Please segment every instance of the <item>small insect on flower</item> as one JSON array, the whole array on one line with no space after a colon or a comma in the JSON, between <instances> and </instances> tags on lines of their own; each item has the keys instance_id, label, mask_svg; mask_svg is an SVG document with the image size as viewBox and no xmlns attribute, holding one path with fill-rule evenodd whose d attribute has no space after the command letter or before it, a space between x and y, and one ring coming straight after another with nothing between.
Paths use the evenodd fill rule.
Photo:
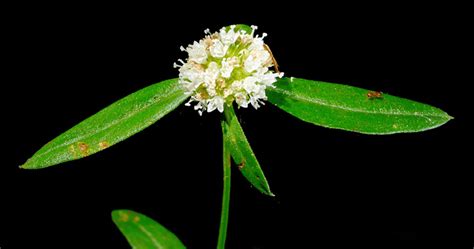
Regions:
<instances>
[{"instance_id":1,"label":"small insect on flower","mask_svg":"<svg viewBox=\"0 0 474 249\"><path fill-rule=\"evenodd\" d=\"M368 99L372 100L377 99L383 99L383 93L378 91L369 91L367 94Z\"/></svg>"},{"instance_id":2,"label":"small insect on flower","mask_svg":"<svg viewBox=\"0 0 474 249\"><path fill-rule=\"evenodd\" d=\"M279 66L270 48L267 44L263 44L265 50L270 54L271 60L273 64L273 66L275 70L275 72L280 73L279 68Z\"/></svg>"}]
</instances>

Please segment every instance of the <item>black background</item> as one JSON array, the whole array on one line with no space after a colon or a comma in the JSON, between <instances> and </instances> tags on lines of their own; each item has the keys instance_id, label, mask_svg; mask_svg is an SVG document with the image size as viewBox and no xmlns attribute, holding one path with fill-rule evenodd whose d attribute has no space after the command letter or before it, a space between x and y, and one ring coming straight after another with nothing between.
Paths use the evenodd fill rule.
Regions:
<instances>
[{"instance_id":1,"label":"black background","mask_svg":"<svg viewBox=\"0 0 474 249\"><path fill-rule=\"evenodd\" d=\"M206 27L212 30L235 23L254 24L269 35L266 40L286 75L345 84L376 90L434 105L446 111L456 118L444 126L424 133L383 136L369 136L318 127L298 120L269 104L258 110L244 109L237 111L242 125L276 196L272 198L260 194L247 183L237 170L233 171L231 214L228 235L228 248L409 248L470 246L469 216L465 213L472 194L468 187L467 145L460 144L471 133L463 133L467 120L467 111L460 107L468 102L466 87L470 80L458 79L459 74L450 71L462 44L462 15L444 6L341 6L333 8L268 3L257 9L254 3L237 3L226 5L222 3L178 4L174 6L88 6L32 5L6 8L4 57L7 79L2 82L3 144L0 177L0 248L128 248L127 243L109 218L113 209L131 209L152 217L171 230L190 248L212 248L216 245L222 187L221 135L218 112L201 117L191 108L181 106L151 127L108 150L84 159L41 170L22 170L17 167L49 140L111 103L150 84L178 76L171 64L185 55L178 48L201 38Z\"/></svg>"}]
</instances>

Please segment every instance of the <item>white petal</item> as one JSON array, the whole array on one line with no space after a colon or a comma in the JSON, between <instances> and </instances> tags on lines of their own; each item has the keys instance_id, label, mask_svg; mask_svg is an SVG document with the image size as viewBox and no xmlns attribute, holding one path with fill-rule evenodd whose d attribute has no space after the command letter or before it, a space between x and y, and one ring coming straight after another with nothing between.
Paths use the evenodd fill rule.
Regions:
<instances>
[{"instance_id":1,"label":"white petal","mask_svg":"<svg viewBox=\"0 0 474 249\"><path fill-rule=\"evenodd\" d=\"M221 75L222 77L226 78L230 78L232 72L234 68L232 61L224 59L222 62Z\"/></svg>"},{"instance_id":2,"label":"white petal","mask_svg":"<svg viewBox=\"0 0 474 249\"><path fill-rule=\"evenodd\" d=\"M222 42L218 40L214 40L212 44L209 49L210 49L210 53L213 57L217 58L221 58L225 56L226 52L227 52L228 46L225 46Z\"/></svg>"}]
</instances>

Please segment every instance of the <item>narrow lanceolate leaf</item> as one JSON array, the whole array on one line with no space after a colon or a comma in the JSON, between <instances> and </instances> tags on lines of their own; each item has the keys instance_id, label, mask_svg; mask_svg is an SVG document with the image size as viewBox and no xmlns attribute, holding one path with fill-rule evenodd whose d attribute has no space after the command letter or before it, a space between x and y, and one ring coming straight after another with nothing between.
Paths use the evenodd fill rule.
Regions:
<instances>
[{"instance_id":1,"label":"narrow lanceolate leaf","mask_svg":"<svg viewBox=\"0 0 474 249\"><path fill-rule=\"evenodd\" d=\"M248 142L243 130L238 121L232 108L226 108L225 111L226 121L222 122L224 134L224 142L228 143L226 148L229 148L232 158L245 178L256 188L261 192L270 196L274 196L270 189L269 185L257 160L257 159Z\"/></svg>"},{"instance_id":2,"label":"narrow lanceolate leaf","mask_svg":"<svg viewBox=\"0 0 474 249\"><path fill-rule=\"evenodd\" d=\"M155 221L147 217L146 216L130 210L116 210L112 212L112 219L122 233L126 238L132 248L141 249L176 249L185 248L181 241L171 232Z\"/></svg>"},{"instance_id":3,"label":"narrow lanceolate leaf","mask_svg":"<svg viewBox=\"0 0 474 249\"><path fill-rule=\"evenodd\" d=\"M171 79L147 87L132 94L116 102L75 126L51 141L44 146L37 152L21 167L28 169L35 169L42 168L85 157L105 149L127 138L149 126L177 107L188 97L183 91L178 83L178 79Z\"/></svg>"},{"instance_id":4,"label":"narrow lanceolate leaf","mask_svg":"<svg viewBox=\"0 0 474 249\"><path fill-rule=\"evenodd\" d=\"M284 78L275 83L276 88L267 88L268 101L291 114L305 121L321 126L369 134L388 134L424 131L438 127L453 118L440 109L428 105L378 92L371 91L344 85L293 78Z\"/></svg>"}]
</instances>

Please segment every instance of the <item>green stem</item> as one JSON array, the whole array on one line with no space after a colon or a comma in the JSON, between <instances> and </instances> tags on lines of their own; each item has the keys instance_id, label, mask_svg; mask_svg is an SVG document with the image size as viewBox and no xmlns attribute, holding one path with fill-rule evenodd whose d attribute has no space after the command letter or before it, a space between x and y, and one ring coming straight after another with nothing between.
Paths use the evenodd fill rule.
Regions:
<instances>
[{"instance_id":1,"label":"green stem","mask_svg":"<svg viewBox=\"0 0 474 249\"><path fill-rule=\"evenodd\" d=\"M225 132L226 121L222 120L223 130L223 187L222 206L219 233L217 249L225 249L225 244L228 224L229 208L230 201L231 179L231 156L226 144L226 136ZM227 121L228 113L228 109L227 107L224 114Z\"/></svg>"},{"instance_id":2,"label":"green stem","mask_svg":"<svg viewBox=\"0 0 474 249\"><path fill-rule=\"evenodd\" d=\"M230 153L226 147L225 143L224 141L223 150L223 170L224 174L223 179L223 187L222 206L220 224L219 231L218 244L217 249L224 249L225 245L227 230L228 223L229 209L230 200L231 180L231 170Z\"/></svg>"}]
</instances>

